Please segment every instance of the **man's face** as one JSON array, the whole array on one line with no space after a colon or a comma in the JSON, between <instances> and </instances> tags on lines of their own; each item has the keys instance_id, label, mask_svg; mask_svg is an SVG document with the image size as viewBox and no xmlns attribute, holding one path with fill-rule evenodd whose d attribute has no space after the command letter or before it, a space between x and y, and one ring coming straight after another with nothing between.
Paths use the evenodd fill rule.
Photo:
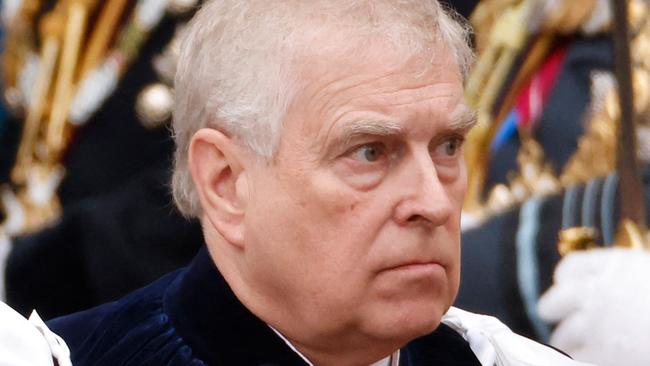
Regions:
<instances>
[{"instance_id":1,"label":"man's face","mask_svg":"<svg viewBox=\"0 0 650 366\"><path fill-rule=\"evenodd\" d=\"M457 67L444 50L430 63L415 59L398 64L398 58L389 52L369 63L322 59L308 63L302 75L307 85L295 99L285 120L280 148L275 159L267 165L260 164L249 172L250 199L246 211L246 260L249 270L246 280L256 293L269 300L268 307L279 309L288 322L277 321L273 316L265 320L292 339L321 338L321 342L346 339L352 343L365 340L409 339L432 331L455 298L459 284L459 219L466 183L466 174L460 146L467 131L463 124L463 91Z\"/></svg>"}]
</instances>

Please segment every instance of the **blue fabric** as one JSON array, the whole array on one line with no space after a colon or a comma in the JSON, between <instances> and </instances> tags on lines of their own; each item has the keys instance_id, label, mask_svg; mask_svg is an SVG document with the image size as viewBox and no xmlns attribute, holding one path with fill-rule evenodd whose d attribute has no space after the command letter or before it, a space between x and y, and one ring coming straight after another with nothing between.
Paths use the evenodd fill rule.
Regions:
<instances>
[{"instance_id":1,"label":"blue fabric","mask_svg":"<svg viewBox=\"0 0 650 366\"><path fill-rule=\"evenodd\" d=\"M516 109L513 109L506 117L497 131L491 145L491 152L493 153L498 150L511 138L516 135L517 129L517 123L520 118L519 114Z\"/></svg>"},{"instance_id":2,"label":"blue fabric","mask_svg":"<svg viewBox=\"0 0 650 366\"><path fill-rule=\"evenodd\" d=\"M72 351L73 365L207 365L195 356L171 324L169 318L163 311L159 290L169 285L176 277L177 273L167 276L149 288L137 292L119 302L109 304L66 318L60 318L49 323L50 327L63 336ZM120 306L128 302L130 306Z\"/></svg>"},{"instance_id":3,"label":"blue fabric","mask_svg":"<svg viewBox=\"0 0 650 366\"><path fill-rule=\"evenodd\" d=\"M203 247L190 266L172 273L118 301L48 322L48 326L69 344L74 366L165 365L284 366L305 366L305 362L294 352L263 322L244 307L238 300L214 265L206 251ZM403 348L400 366L449 365L476 366L480 365L463 338L448 327L442 325L431 334L413 341Z\"/></svg>"},{"instance_id":4,"label":"blue fabric","mask_svg":"<svg viewBox=\"0 0 650 366\"><path fill-rule=\"evenodd\" d=\"M591 74L595 71L601 70L606 71L611 70L613 65L610 38L606 35L594 37L573 39L568 49L555 85L549 94L543 110L534 132L534 136L544 149L546 161L550 163L556 172L560 170L575 151L578 139L584 132L583 115L590 100ZM520 145L518 135L503 141L499 149L491 151L490 164L485 186L485 192L489 192L491 188L498 183L508 182L508 171L517 170L516 156Z\"/></svg>"}]
</instances>

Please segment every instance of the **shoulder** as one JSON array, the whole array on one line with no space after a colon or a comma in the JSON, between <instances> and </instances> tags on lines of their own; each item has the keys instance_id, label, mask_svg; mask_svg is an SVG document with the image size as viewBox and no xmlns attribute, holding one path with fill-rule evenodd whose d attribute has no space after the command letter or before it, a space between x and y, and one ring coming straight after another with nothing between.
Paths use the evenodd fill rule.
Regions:
<instances>
[{"instance_id":1,"label":"shoulder","mask_svg":"<svg viewBox=\"0 0 650 366\"><path fill-rule=\"evenodd\" d=\"M166 289L183 275L183 270L179 270L163 277L150 285L144 287L117 301L99 306L85 311L54 319L48 323L49 328L65 340L71 351L71 357L74 365L121 365L125 364L142 365L203 365L201 361L194 357L190 348L178 334L165 311L162 300Z\"/></svg>"}]
</instances>

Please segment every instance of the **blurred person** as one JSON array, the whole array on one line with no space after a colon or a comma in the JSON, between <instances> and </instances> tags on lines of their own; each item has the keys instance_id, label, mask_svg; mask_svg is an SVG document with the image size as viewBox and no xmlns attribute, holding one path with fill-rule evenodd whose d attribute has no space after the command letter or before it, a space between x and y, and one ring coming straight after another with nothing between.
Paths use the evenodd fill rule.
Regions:
<instances>
[{"instance_id":1,"label":"blurred person","mask_svg":"<svg viewBox=\"0 0 650 366\"><path fill-rule=\"evenodd\" d=\"M87 96L76 108L84 112L83 123L74 125L60 163L66 169L60 184L51 187L62 208L55 216L26 232L19 230L25 221L36 222L35 213L24 209L24 196L18 194L23 185L11 183L11 171L15 166L25 115L15 110L8 118L4 136L0 136L0 204L12 203L0 208L0 229L10 237L5 245L0 244L0 276L5 279L0 287L6 288L0 298L23 316L27 316L36 308L43 319L50 319L112 301L190 262L203 242L200 227L196 220L186 220L170 203L169 184L174 145L170 135L171 105L161 116L155 96L152 104L150 91L168 87L173 81L173 70L162 69L158 64L175 65L173 48L180 32L195 10L196 1L134 1L112 0L98 3L88 16L99 18L120 3L125 5L119 19L107 32L113 35L94 72L83 73L81 62L77 64L77 96ZM40 15L23 27L40 29L51 13L66 15L51 7L76 5L65 1L48 2L23 2L14 5L37 9ZM106 33L105 22L95 21L87 24L88 41L81 44L83 58L89 54L91 34ZM106 67L123 46L128 46L130 62L124 61L121 71ZM39 55L46 44L41 35L31 51ZM5 48L24 47L22 43L9 43ZM30 63L24 62L23 72L28 74ZM6 26L12 30L21 24L11 23ZM156 124L149 120L151 113L156 114ZM47 105L51 105L53 94L49 92ZM59 72L57 67L51 75L54 80ZM130 42L119 41L128 34ZM40 123L48 125L45 117Z\"/></svg>"},{"instance_id":2,"label":"blurred person","mask_svg":"<svg viewBox=\"0 0 650 366\"><path fill-rule=\"evenodd\" d=\"M636 366L649 365L650 355L646 349L650 339L647 331L650 327L650 316L647 311L650 304L650 283L646 280L650 274L650 254L646 250L617 248L602 248L581 252L571 253L559 263L555 271L554 283L541 298L538 307L540 316L548 322L558 323L551 336L550 343L561 348L579 360L597 363L604 366L623 365Z\"/></svg>"}]
</instances>

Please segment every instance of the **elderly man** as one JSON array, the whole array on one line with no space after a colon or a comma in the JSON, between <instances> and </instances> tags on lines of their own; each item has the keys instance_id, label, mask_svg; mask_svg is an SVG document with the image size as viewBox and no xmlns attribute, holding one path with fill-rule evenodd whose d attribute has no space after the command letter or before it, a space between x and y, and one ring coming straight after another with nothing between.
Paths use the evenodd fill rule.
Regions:
<instances>
[{"instance_id":1,"label":"elderly man","mask_svg":"<svg viewBox=\"0 0 650 366\"><path fill-rule=\"evenodd\" d=\"M295 1L220 0L206 3L191 22L181 50L176 80L175 136L177 152L173 185L176 202L184 214L201 219L206 247L188 268L177 271L119 301L49 323L69 344L74 365L371 365L517 365L574 365L558 352L517 337L495 320L450 309L459 285L459 222L466 178L461 144L474 119L463 101L462 81L471 58L466 29L432 0L329 0ZM519 354L510 354L498 345L505 339Z\"/></svg>"}]
</instances>

